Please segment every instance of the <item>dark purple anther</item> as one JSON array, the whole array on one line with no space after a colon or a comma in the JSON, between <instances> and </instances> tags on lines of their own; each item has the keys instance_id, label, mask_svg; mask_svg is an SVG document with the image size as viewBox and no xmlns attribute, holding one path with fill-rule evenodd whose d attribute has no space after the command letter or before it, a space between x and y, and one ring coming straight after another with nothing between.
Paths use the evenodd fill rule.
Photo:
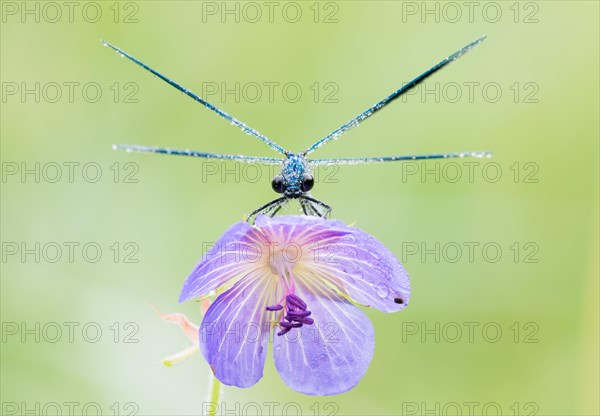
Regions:
<instances>
[{"instance_id":1,"label":"dark purple anther","mask_svg":"<svg viewBox=\"0 0 600 416\"><path fill-rule=\"evenodd\" d=\"M307 304L297 296L293 294L286 295L286 306L287 314L285 315L284 320L279 323L282 329L277 335L280 336L285 334L293 328L300 328L304 325L310 325L314 324L314 320L308 317L312 312L307 310ZM272 310L268 308L275 308L274 307L267 307L268 310Z\"/></svg>"},{"instance_id":2,"label":"dark purple anther","mask_svg":"<svg viewBox=\"0 0 600 416\"><path fill-rule=\"evenodd\" d=\"M284 329L276 334L279 336L280 336L284 335L292 329L290 328L284 328Z\"/></svg>"},{"instance_id":3,"label":"dark purple anther","mask_svg":"<svg viewBox=\"0 0 600 416\"><path fill-rule=\"evenodd\" d=\"M311 311L289 311L286 316L286 319L300 318L304 318L311 315Z\"/></svg>"},{"instance_id":4,"label":"dark purple anther","mask_svg":"<svg viewBox=\"0 0 600 416\"><path fill-rule=\"evenodd\" d=\"M283 321L279 324L284 328L297 328L302 327L302 323L298 322L287 322Z\"/></svg>"},{"instance_id":5,"label":"dark purple anther","mask_svg":"<svg viewBox=\"0 0 600 416\"><path fill-rule=\"evenodd\" d=\"M306 310L307 306L307 304L301 299L297 296L293 294L291 294L286 297L287 302L291 305L303 310Z\"/></svg>"},{"instance_id":6,"label":"dark purple anther","mask_svg":"<svg viewBox=\"0 0 600 416\"><path fill-rule=\"evenodd\" d=\"M269 311L278 311L284 308L283 307L283 306L279 304L275 305L266 307L266 310Z\"/></svg>"}]
</instances>

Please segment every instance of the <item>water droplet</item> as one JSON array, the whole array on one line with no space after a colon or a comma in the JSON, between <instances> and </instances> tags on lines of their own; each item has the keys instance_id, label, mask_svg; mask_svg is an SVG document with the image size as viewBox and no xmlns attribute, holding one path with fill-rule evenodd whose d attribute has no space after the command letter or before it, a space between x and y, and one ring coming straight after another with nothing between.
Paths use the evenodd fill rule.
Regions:
<instances>
[{"instance_id":1,"label":"water droplet","mask_svg":"<svg viewBox=\"0 0 600 416\"><path fill-rule=\"evenodd\" d=\"M381 298L387 298L389 293L389 291L388 287L382 285L378 285L376 289L377 295Z\"/></svg>"}]
</instances>

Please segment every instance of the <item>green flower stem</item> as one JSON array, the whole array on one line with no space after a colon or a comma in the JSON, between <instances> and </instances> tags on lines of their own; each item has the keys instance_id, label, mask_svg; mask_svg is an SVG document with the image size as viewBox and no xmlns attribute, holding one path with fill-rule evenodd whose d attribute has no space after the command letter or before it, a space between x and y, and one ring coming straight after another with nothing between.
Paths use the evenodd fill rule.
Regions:
<instances>
[{"instance_id":1,"label":"green flower stem","mask_svg":"<svg viewBox=\"0 0 600 416\"><path fill-rule=\"evenodd\" d=\"M214 406L210 406L208 411L207 416L216 416L218 412L219 401L221 392L221 382L211 373L211 385L209 395L209 401Z\"/></svg>"}]
</instances>

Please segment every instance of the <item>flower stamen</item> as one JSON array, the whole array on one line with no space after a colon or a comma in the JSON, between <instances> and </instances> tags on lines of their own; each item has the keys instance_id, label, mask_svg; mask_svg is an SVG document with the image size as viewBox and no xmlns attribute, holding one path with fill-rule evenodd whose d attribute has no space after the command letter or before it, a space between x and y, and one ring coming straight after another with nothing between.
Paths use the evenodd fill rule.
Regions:
<instances>
[{"instance_id":1,"label":"flower stamen","mask_svg":"<svg viewBox=\"0 0 600 416\"><path fill-rule=\"evenodd\" d=\"M304 325L310 325L314 324L314 320L307 317L311 315L311 311L307 310L307 305L303 300L293 293L291 293L286 296L286 314L283 321L279 323L283 330L277 333L278 336L282 336L288 332L293 328L300 328Z\"/></svg>"}]
</instances>

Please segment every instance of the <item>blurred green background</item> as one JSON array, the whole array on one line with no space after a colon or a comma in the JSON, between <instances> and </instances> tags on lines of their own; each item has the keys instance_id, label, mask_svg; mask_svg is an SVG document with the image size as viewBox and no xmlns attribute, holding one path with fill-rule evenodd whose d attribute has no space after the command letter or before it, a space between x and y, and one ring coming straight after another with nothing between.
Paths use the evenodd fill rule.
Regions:
<instances>
[{"instance_id":1,"label":"blurred green background","mask_svg":"<svg viewBox=\"0 0 600 416\"><path fill-rule=\"evenodd\" d=\"M320 173L312 195L334 206L333 217L357 225L385 243L404 263L411 277L411 305L398 315L368 310L376 331L376 349L369 371L353 391L334 397L307 397L286 388L268 357L264 379L248 390L224 387L222 409L239 414L290 413L349 415L489 414L598 415L598 267L599 7L597 2L512 2L436 3L376 1L264 3L172 1L43 3L2 1L1 53L2 279L1 400L4 414L59 409L94 412L97 404L105 414L198 415L208 392L209 368L200 355L169 369L159 361L190 344L177 327L163 323L145 302L149 301L167 312L181 311L199 323L198 304L176 302L182 283L208 246L241 217L276 196L270 188L271 170L245 171L234 164L205 164L199 159L111 151L112 143L131 143L273 157L271 150L100 44L103 37L198 93L220 90L206 98L292 151L301 150L468 42L486 33L487 41L428 81L425 88L397 102L339 140L314 153L314 157L372 156L493 149L493 159L345 167Z\"/></svg>"}]
</instances>

